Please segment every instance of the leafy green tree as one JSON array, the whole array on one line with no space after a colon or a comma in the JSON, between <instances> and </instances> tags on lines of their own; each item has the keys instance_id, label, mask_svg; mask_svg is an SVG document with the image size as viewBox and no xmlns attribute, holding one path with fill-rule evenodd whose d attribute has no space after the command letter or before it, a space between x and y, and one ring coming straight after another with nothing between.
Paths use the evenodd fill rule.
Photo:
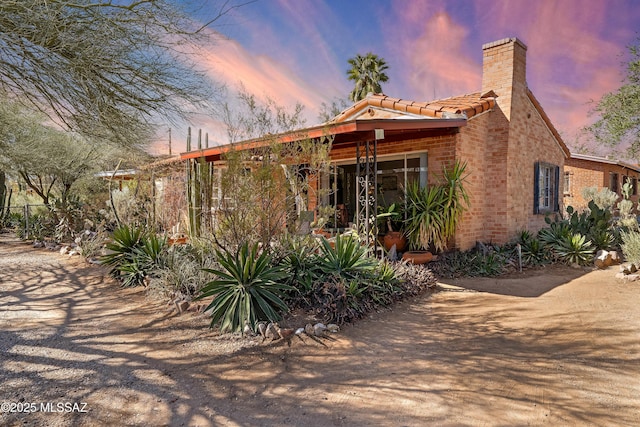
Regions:
<instances>
[{"instance_id":1,"label":"leafy green tree","mask_svg":"<svg viewBox=\"0 0 640 427\"><path fill-rule=\"evenodd\" d=\"M604 95L595 108L593 112L600 117L590 128L598 141L614 146L621 144L628 145L628 154L635 159L640 158L640 38L637 45L629 47L631 58L627 64L627 75L624 83L617 91Z\"/></svg>"},{"instance_id":2,"label":"leafy green tree","mask_svg":"<svg viewBox=\"0 0 640 427\"><path fill-rule=\"evenodd\" d=\"M171 121L187 116L194 107L204 106L211 92L210 85L196 68L190 52L194 52L194 43L206 37L204 28L236 6L228 1L221 2L222 7L211 21L204 24L194 21L178 2L166 0L46 0L0 0L0 93L18 100L45 113L60 125L82 134L116 141L128 146L145 141L151 134L155 120L162 119Z\"/></svg>"},{"instance_id":3,"label":"leafy green tree","mask_svg":"<svg viewBox=\"0 0 640 427\"><path fill-rule=\"evenodd\" d=\"M389 68L385 60L370 52L365 55L358 54L353 58L347 60L351 67L347 72L348 80L355 82L355 86L348 98L355 102L365 98L368 93L382 93L381 83L388 82L388 77L385 71Z\"/></svg>"}]
</instances>

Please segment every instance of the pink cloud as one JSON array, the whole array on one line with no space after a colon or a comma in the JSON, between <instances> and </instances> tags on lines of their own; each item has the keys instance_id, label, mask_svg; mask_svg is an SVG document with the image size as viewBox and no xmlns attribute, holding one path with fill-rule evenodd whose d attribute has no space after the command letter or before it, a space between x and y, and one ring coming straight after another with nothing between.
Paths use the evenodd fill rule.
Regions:
<instances>
[{"instance_id":1,"label":"pink cloud","mask_svg":"<svg viewBox=\"0 0 640 427\"><path fill-rule=\"evenodd\" d=\"M489 39L516 36L523 40L528 47L527 56L527 81L556 126L567 139L573 139L583 127L594 121L588 114L593 105L590 101L598 101L603 95L619 87L622 76L620 72L620 38L628 36L622 31L607 29L607 17L611 10L611 4L604 2L590 2L587 8L582 0L519 2L497 2L486 0L474 3L477 15L485 12L484 17L493 25L481 25L481 36Z\"/></svg>"},{"instance_id":2,"label":"pink cloud","mask_svg":"<svg viewBox=\"0 0 640 427\"><path fill-rule=\"evenodd\" d=\"M479 90L481 82L480 67L466 54L468 32L466 28L454 22L452 18L444 11L436 14L423 24L422 33L414 40L409 42L406 51L408 55L407 61L410 66L408 77L410 88L418 99L442 98L471 92ZM434 42L437 40L447 40L443 43Z\"/></svg>"},{"instance_id":3,"label":"pink cloud","mask_svg":"<svg viewBox=\"0 0 640 427\"><path fill-rule=\"evenodd\" d=\"M387 44L391 53L391 70L396 80L401 78L402 84L394 83L392 78L391 88L402 86L401 90L407 91L402 96L418 100L428 100L458 95L479 90L481 82L481 66L470 56L469 29L454 20L444 9L444 4L437 2L405 2L402 7L394 10L394 15L384 19L384 25L391 29ZM387 94L393 96L399 96L393 93Z\"/></svg>"}]
</instances>

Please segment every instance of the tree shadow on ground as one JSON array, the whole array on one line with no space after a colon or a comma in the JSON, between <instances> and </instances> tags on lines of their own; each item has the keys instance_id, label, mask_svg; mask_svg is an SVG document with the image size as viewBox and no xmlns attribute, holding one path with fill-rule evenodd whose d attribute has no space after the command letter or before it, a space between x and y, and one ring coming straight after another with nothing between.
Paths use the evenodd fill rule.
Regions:
<instances>
[{"instance_id":1,"label":"tree shadow on ground","mask_svg":"<svg viewBox=\"0 0 640 427\"><path fill-rule=\"evenodd\" d=\"M497 294L441 292L432 298L420 297L373 316L320 343L307 338L246 348L221 354L218 349L226 338L206 328L207 318L167 318L162 304L148 299L140 289L121 289L90 267L72 266L54 254L36 268L28 263L4 265L0 245L0 304L3 308L0 317L0 400L32 402L87 402L89 413L1 414L1 425L190 425L271 426L388 425L499 426L550 423L557 425L632 425L637 421L640 369L639 322L620 311L607 322L593 317L591 306L578 306L572 312L550 312L538 306L535 298L518 299L519 303ZM638 290L618 288L632 301L639 296Z\"/></svg>"}]
</instances>

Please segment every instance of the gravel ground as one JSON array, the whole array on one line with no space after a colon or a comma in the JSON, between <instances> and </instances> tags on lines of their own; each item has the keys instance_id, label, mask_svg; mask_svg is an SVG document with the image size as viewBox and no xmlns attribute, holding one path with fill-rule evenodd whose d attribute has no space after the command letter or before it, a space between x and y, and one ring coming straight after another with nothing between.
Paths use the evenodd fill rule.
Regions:
<instances>
[{"instance_id":1,"label":"gravel ground","mask_svg":"<svg viewBox=\"0 0 640 427\"><path fill-rule=\"evenodd\" d=\"M201 315L169 313L165 303L148 298L143 289L121 289L98 267L42 249L35 249L7 235L0 235L0 384L0 425L17 426L181 426L403 426L472 426L555 425L640 426L640 285L614 281L615 269L596 271L551 268L500 279L459 280L442 285L445 291L408 301L326 338L262 344L230 335L221 336L207 328L208 320Z\"/></svg>"}]
</instances>

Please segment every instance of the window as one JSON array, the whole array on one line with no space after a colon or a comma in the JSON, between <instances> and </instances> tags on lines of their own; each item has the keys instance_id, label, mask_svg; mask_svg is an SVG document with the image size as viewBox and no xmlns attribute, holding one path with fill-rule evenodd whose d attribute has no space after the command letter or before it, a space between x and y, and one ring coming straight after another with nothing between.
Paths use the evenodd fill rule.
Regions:
<instances>
[{"instance_id":1,"label":"window","mask_svg":"<svg viewBox=\"0 0 640 427\"><path fill-rule=\"evenodd\" d=\"M559 167L548 163L536 162L534 166L534 213L537 214L541 213L558 212L559 210L558 198L559 174Z\"/></svg>"},{"instance_id":2,"label":"window","mask_svg":"<svg viewBox=\"0 0 640 427\"><path fill-rule=\"evenodd\" d=\"M379 206L388 206L393 203L404 203L403 189L409 182L420 182L421 186L427 186L427 152L418 152L387 156L377 156L377 202ZM334 164L334 172L323 177L320 188L331 189L320 199L323 206L332 205L341 210L341 217L346 218L341 223L355 222L355 216L359 208L359 185L357 181L357 166L349 161L345 161Z\"/></svg>"},{"instance_id":3,"label":"window","mask_svg":"<svg viewBox=\"0 0 640 427\"><path fill-rule=\"evenodd\" d=\"M566 195L570 195L571 193L571 172L566 172L564 173L564 177L563 194Z\"/></svg>"},{"instance_id":4,"label":"window","mask_svg":"<svg viewBox=\"0 0 640 427\"><path fill-rule=\"evenodd\" d=\"M610 190L616 193L620 192L619 191L618 184L619 180L618 175L617 173L610 173L610 182L609 186Z\"/></svg>"}]
</instances>

